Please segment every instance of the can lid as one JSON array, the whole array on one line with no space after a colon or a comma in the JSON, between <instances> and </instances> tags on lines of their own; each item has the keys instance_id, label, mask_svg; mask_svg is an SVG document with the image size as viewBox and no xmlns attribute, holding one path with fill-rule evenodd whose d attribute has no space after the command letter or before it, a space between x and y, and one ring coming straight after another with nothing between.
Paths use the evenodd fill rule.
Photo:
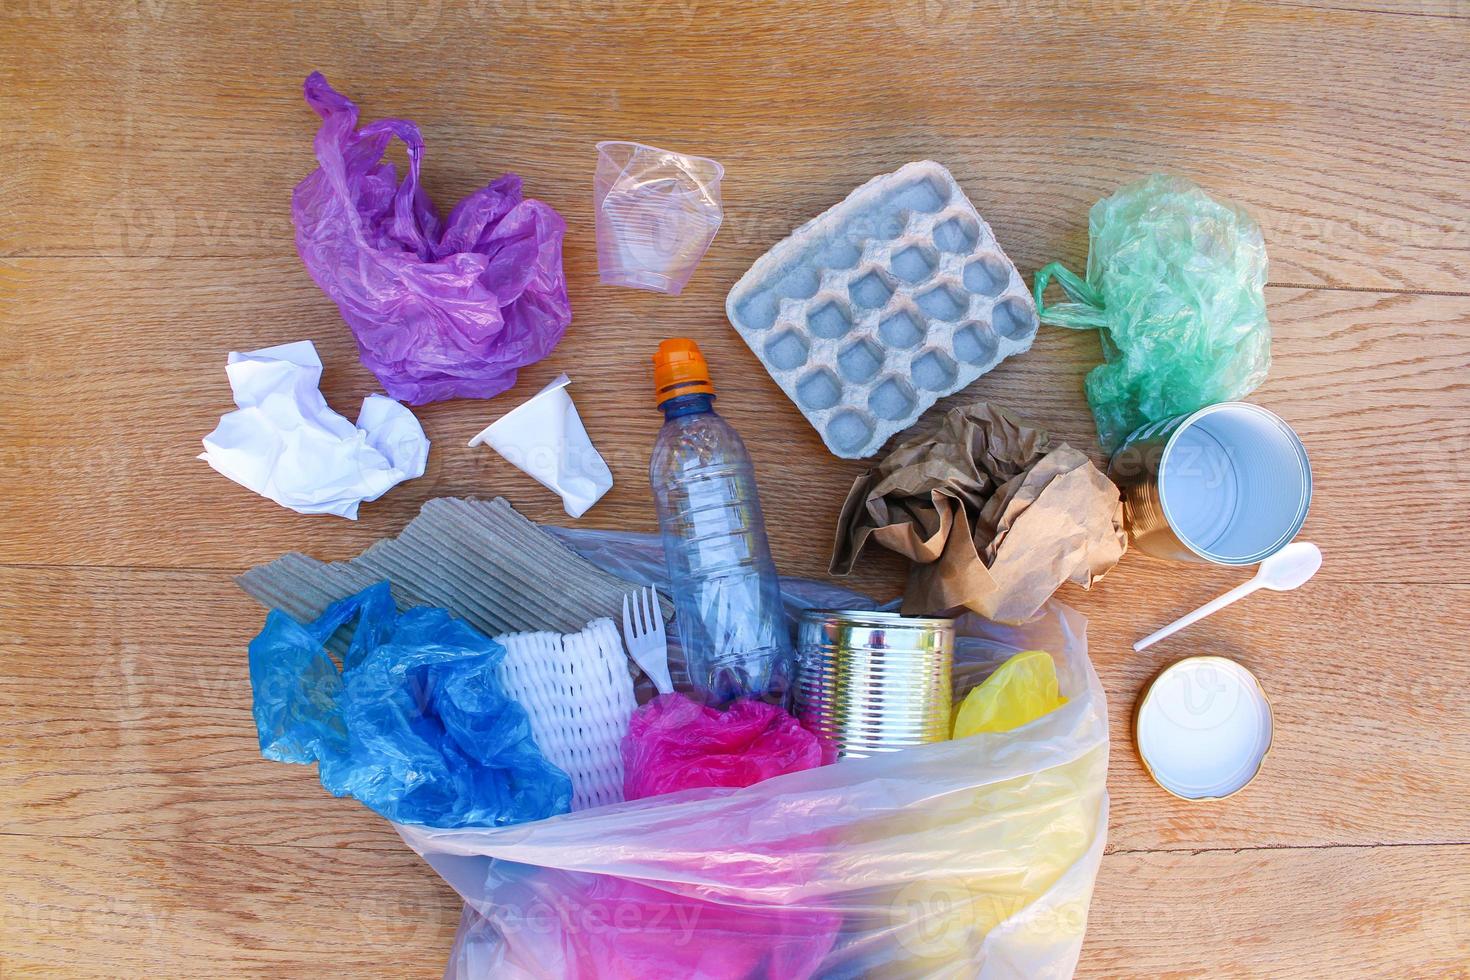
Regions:
<instances>
[{"instance_id":1,"label":"can lid","mask_svg":"<svg viewBox=\"0 0 1470 980\"><path fill-rule=\"evenodd\" d=\"M670 338L662 341L653 357L655 396L656 406L679 395L700 393L714 394L707 363L694 340L686 338Z\"/></svg>"},{"instance_id":2,"label":"can lid","mask_svg":"<svg viewBox=\"0 0 1470 980\"><path fill-rule=\"evenodd\" d=\"M1135 744L1146 771L1165 791L1185 800L1220 800L1242 790L1258 773L1272 744L1273 722L1269 700L1254 675L1239 663L1219 656L1199 656L1182 659L1160 672L1147 688L1136 708L1134 722Z\"/></svg>"}]
</instances>

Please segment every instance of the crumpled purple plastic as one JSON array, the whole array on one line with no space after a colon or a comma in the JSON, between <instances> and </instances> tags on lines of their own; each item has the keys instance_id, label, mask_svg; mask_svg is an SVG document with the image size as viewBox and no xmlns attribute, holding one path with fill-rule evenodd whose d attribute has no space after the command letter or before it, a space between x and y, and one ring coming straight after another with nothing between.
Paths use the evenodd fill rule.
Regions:
<instances>
[{"instance_id":1,"label":"crumpled purple plastic","mask_svg":"<svg viewBox=\"0 0 1470 980\"><path fill-rule=\"evenodd\" d=\"M312 278L337 304L357 340L362 360L393 398L415 405L456 397L491 397L514 385L517 369L544 358L560 340L572 318L560 252L566 223L550 205L522 196L521 178L510 172L459 202L444 222L418 183L424 144L419 128L409 120L380 120L357 131L358 109L315 71L304 82L305 99L323 120L313 143L320 167L296 186L291 203L298 250ZM394 135L407 145L410 171L402 183L383 154Z\"/></svg>"}]
</instances>

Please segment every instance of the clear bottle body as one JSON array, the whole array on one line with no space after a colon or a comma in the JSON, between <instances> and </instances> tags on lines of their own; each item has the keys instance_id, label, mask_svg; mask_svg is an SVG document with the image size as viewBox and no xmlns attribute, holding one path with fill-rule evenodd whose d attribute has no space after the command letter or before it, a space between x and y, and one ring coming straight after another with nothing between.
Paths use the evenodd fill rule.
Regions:
<instances>
[{"instance_id":1,"label":"clear bottle body","mask_svg":"<svg viewBox=\"0 0 1470 980\"><path fill-rule=\"evenodd\" d=\"M695 695L714 705L748 696L787 703L795 671L795 656L770 552L751 460L736 430L713 411L709 394L683 395L664 403L666 418L651 459L650 476L670 575L678 629Z\"/></svg>"}]
</instances>

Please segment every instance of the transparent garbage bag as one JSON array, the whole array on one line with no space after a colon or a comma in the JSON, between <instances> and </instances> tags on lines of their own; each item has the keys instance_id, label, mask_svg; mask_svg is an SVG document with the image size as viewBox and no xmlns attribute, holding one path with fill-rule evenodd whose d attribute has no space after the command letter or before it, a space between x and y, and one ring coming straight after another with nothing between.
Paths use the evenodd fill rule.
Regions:
<instances>
[{"instance_id":1,"label":"transparent garbage bag","mask_svg":"<svg viewBox=\"0 0 1470 980\"><path fill-rule=\"evenodd\" d=\"M441 830L395 824L402 838L463 896L466 906L445 975L451 977L1070 977L1081 948L1090 898L1106 840L1108 731L1104 693L1087 657L1084 617L1052 600L1030 623L1007 628L967 614L957 622L955 694L960 698L1014 653L1037 648L1053 652L1065 705L1019 728L783 775L749 787L693 789L503 828ZM665 563L657 536L553 529L563 542L613 573L661 586ZM875 607L872 601L840 587L788 578L781 583L789 614L810 607ZM676 677L681 654L671 642Z\"/></svg>"}]
</instances>

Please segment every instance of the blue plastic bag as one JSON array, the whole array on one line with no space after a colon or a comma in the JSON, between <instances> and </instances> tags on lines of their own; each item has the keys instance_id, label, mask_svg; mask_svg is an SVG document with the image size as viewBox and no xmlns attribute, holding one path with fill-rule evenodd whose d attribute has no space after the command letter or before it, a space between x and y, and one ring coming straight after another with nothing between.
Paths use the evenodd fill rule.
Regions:
<instances>
[{"instance_id":1,"label":"blue plastic bag","mask_svg":"<svg viewBox=\"0 0 1470 980\"><path fill-rule=\"evenodd\" d=\"M318 762L321 784L336 796L352 796L394 822L445 828L468 826L493 827L541 819L570 810L571 786L568 775L546 760L534 742L525 710L502 692L495 675L505 649L441 608L421 607L398 613L387 580L331 605L314 623L302 625L280 610L271 611L260 634L250 643L249 658L255 716L263 757L300 765ZM337 628L357 618L355 631L340 672L323 646Z\"/></svg>"}]
</instances>

